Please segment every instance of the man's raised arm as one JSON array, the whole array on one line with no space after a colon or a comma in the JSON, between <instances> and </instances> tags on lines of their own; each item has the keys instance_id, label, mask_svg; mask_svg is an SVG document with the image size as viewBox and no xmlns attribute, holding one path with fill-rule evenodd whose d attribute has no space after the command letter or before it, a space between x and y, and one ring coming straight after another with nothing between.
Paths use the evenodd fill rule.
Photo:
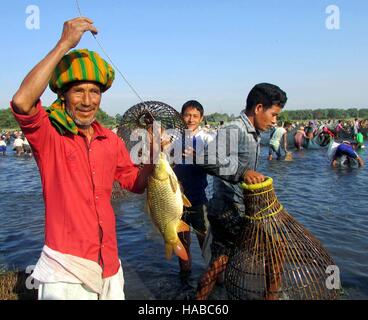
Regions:
<instances>
[{"instance_id":1,"label":"man's raised arm","mask_svg":"<svg viewBox=\"0 0 368 320\"><path fill-rule=\"evenodd\" d=\"M97 30L93 25L93 21L87 18L79 17L64 23L62 35L54 49L40 62L33 68L23 81L20 87L13 97L12 100L14 111L20 114L30 115L35 113L36 111L35 105L45 90L51 77L53 71L64 55L71 49L77 46L82 36L85 32L90 31L97 35Z\"/></svg>"}]
</instances>

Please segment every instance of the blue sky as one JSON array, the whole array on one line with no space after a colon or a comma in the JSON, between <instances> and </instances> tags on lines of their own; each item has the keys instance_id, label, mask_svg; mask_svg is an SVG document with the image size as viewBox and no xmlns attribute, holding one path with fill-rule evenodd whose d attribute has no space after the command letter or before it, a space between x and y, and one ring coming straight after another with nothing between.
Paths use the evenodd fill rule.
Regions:
<instances>
[{"instance_id":1,"label":"blue sky","mask_svg":"<svg viewBox=\"0 0 368 320\"><path fill-rule=\"evenodd\" d=\"M287 92L289 99L286 109L315 108L368 107L364 92L368 89L368 1L364 0L248 0L189 0L185 1L173 0L79 0L83 14L93 19L99 31L98 38L114 62L144 99L161 101L169 104L179 110L184 102L195 98L203 104L206 113L223 112L238 114L245 104L247 93L258 82L269 82L277 84ZM0 108L6 108L10 99L29 70L49 52L59 39L64 21L79 16L75 0L52 1L46 0L14 0L0 3L0 36L2 47L0 54L2 65L0 76ZM111 115L122 114L129 108L140 101L131 91L118 74L114 86L104 94L101 107ZM40 8L40 30L30 30L26 28L26 7L34 4ZM329 15L325 11L328 5L336 5L340 10L340 30L327 30L325 23ZM102 52L91 35L86 34L78 47ZM44 105L50 105L55 96L47 89L43 97Z\"/></svg>"}]
</instances>

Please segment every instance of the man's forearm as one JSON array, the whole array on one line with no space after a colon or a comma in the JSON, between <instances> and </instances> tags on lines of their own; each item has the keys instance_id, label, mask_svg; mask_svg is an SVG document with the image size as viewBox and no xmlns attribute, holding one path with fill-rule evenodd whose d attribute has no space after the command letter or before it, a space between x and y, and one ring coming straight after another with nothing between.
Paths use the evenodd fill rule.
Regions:
<instances>
[{"instance_id":1,"label":"man's forearm","mask_svg":"<svg viewBox=\"0 0 368 320\"><path fill-rule=\"evenodd\" d=\"M284 149L286 153L287 149L287 134L288 133L284 134L283 139L284 145Z\"/></svg>"},{"instance_id":2,"label":"man's forearm","mask_svg":"<svg viewBox=\"0 0 368 320\"><path fill-rule=\"evenodd\" d=\"M364 162L362 158L360 157L357 158L359 166L362 167L364 166Z\"/></svg>"}]
</instances>

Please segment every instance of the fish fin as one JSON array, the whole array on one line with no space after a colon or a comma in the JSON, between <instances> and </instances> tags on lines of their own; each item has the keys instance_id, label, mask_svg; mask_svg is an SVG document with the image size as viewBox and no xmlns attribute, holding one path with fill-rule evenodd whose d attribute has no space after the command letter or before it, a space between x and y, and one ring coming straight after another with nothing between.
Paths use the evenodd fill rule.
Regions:
<instances>
[{"instance_id":1,"label":"fish fin","mask_svg":"<svg viewBox=\"0 0 368 320\"><path fill-rule=\"evenodd\" d=\"M166 259L169 260L172 258L173 246L169 244L165 244Z\"/></svg>"},{"instance_id":2,"label":"fish fin","mask_svg":"<svg viewBox=\"0 0 368 320\"><path fill-rule=\"evenodd\" d=\"M186 197L184 193L184 189L181 183L179 181L178 183L181 191L183 203L184 208L185 207L192 207L192 205L188 198Z\"/></svg>"},{"instance_id":3,"label":"fish fin","mask_svg":"<svg viewBox=\"0 0 368 320\"><path fill-rule=\"evenodd\" d=\"M178 234L180 232L185 232L190 231L190 229L189 225L182 220L180 220L176 230Z\"/></svg>"},{"instance_id":4,"label":"fish fin","mask_svg":"<svg viewBox=\"0 0 368 320\"><path fill-rule=\"evenodd\" d=\"M145 201L144 211L148 213L149 214L150 214L150 210L148 202L148 200Z\"/></svg>"},{"instance_id":5,"label":"fish fin","mask_svg":"<svg viewBox=\"0 0 368 320\"><path fill-rule=\"evenodd\" d=\"M181 242L180 239L173 247L173 249L176 255L182 259L182 260L187 261L189 260L187 252L185 248Z\"/></svg>"},{"instance_id":6,"label":"fish fin","mask_svg":"<svg viewBox=\"0 0 368 320\"><path fill-rule=\"evenodd\" d=\"M145 211L150 215L151 215L151 211L149 202L148 197L149 196L147 196L145 204Z\"/></svg>"},{"instance_id":7,"label":"fish fin","mask_svg":"<svg viewBox=\"0 0 368 320\"><path fill-rule=\"evenodd\" d=\"M176 178L174 177L176 176L170 175L169 174L169 179L171 187L174 193L176 193L178 186L178 182Z\"/></svg>"},{"instance_id":8,"label":"fish fin","mask_svg":"<svg viewBox=\"0 0 368 320\"><path fill-rule=\"evenodd\" d=\"M192 207L192 205L188 198L183 194L185 193L182 193L183 205L185 207Z\"/></svg>"},{"instance_id":9,"label":"fish fin","mask_svg":"<svg viewBox=\"0 0 368 320\"><path fill-rule=\"evenodd\" d=\"M178 180L179 187L182 193L184 193L184 189L181 182L179 181Z\"/></svg>"}]
</instances>

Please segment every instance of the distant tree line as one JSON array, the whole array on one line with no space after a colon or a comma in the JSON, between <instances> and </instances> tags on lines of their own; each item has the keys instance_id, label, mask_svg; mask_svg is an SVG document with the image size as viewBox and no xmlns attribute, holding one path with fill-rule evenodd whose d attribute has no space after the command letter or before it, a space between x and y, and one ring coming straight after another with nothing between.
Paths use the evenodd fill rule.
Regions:
<instances>
[{"instance_id":1,"label":"distant tree line","mask_svg":"<svg viewBox=\"0 0 368 320\"><path fill-rule=\"evenodd\" d=\"M345 109L338 109L332 108L330 109L316 109L310 110L312 109L300 110L286 110L281 113L279 117L280 121L307 120L315 120L334 119L338 120L358 118L361 119L368 119L368 109L359 109L355 108Z\"/></svg>"},{"instance_id":2,"label":"distant tree line","mask_svg":"<svg viewBox=\"0 0 368 320\"><path fill-rule=\"evenodd\" d=\"M336 119L351 119L355 118L364 119L368 119L368 109L363 109L351 108L349 109L321 109L289 110L282 111L279 117L279 121L313 120ZM8 109L0 109L0 129L15 129L19 128L9 107ZM97 120L105 126L111 128L119 124L123 116L117 113L115 117L110 116L104 111L100 109L96 115ZM226 113L216 113L218 112L205 115L205 120L209 123L229 122L235 120L238 116L230 115Z\"/></svg>"},{"instance_id":3,"label":"distant tree line","mask_svg":"<svg viewBox=\"0 0 368 320\"><path fill-rule=\"evenodd\" d=\"M222 121L225 122L227 122L235 120L237 117L233 115L234 114L229 115L225 113L213 113L211 114L205 115L204 120L209 123L215 123L217 124ZM123 116L123 115L118 114L115 116L116 124L119 124Z\"/></svg>"},{"instance_id":4,"label":"distant tree line","mask_svg":"<svg viewBox=\"0 0 368 320\"><path fill-rule=\"evenodd\" d=\"M368 119L368 109L359 109L355 108L345 109L329 108L331 109L314 109L292 110L288 110L282 111L278 118L281 121L308 120L318 120L333 119L338 120L359 118L360 119ZM236 118L233 114L229 115L225 113L211 113L213 114L206 115L205 118L208 122L213 123L217 123L221 121L228 122L233 120Z\"/></svg>"},{"instance_id":5,"label":"distant tree line","mask_svg":"<svg viewBox=\"0 0 368 320\"><path fill-rule=\"evenodd\" d=\"M368 119L368 109L359 109L355 108L345 109L329 108L331 109L314 109L292 110L288 110L282 111L278 118L281 121L311 120L321 120L332 119L339 120L359 118L360 119ZM238 118L232 114L230 116L225 113L211 113L213 114L206 115L205 118L209 123L218 123L221 121L228 122Z\"/></svg>"},{"instance_id":6,"label":"distant tree line","mask_svg":"<svg viewBox=\"0 0 368 320\"><path fill-rule=\"evenodd\" d=\"M235 120L237 117L233 115L234 114L229 115L226 113L213 113L205 116L205 120L208 122L213 123L219 123L220 121L227 122Z\"/></svg>"}]
</instances>

